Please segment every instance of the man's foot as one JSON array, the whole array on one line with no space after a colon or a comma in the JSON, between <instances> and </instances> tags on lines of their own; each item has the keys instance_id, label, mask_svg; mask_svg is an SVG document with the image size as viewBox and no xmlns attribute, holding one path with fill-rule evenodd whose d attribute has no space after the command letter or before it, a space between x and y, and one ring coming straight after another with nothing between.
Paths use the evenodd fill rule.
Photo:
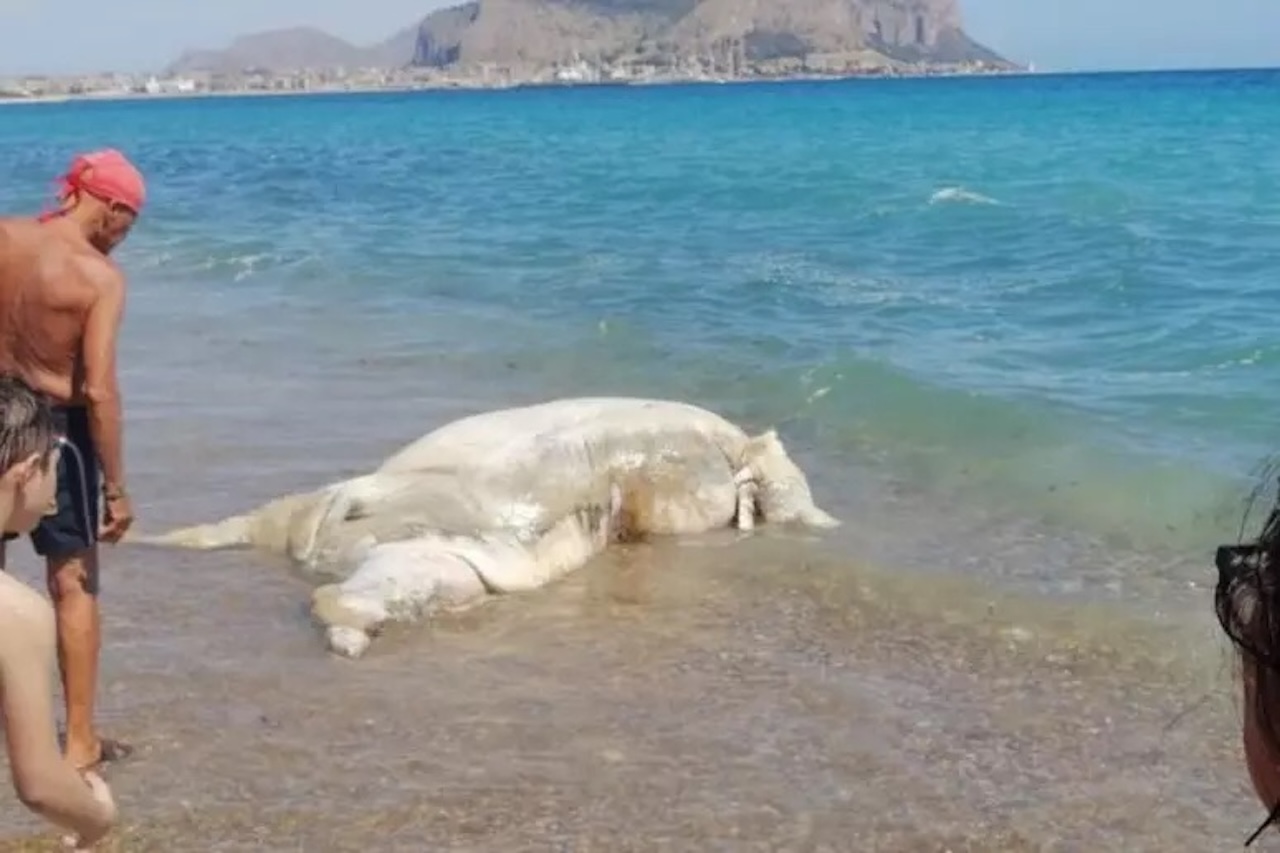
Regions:
<instances>
[{"instance_id":1,"label":"man's foot","mask_svg":"<svg viewBox=\"0 0 1280 853\"><path fill-rule=\"evenodd\" d=\"M86 750L82 753L68 749L67 756L79 771L95 770L108 763L116 763L124 761L131 757L134 751L133 747L121 741L105 738L99 740L97 748L93 750ZM86 754L91 757L86 761L82 756Z\"/></svg>"}]
</instances>

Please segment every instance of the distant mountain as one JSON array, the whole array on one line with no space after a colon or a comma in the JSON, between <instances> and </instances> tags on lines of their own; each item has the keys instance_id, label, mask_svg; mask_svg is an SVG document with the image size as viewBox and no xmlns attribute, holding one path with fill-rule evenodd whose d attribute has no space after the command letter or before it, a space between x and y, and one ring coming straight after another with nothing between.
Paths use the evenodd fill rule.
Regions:
<instances>
[{"instance_id":1,"label":"distant mountain","mask_svg":"<svg viewBox=\"0 0 1280 853\"><path fill-rule=\"evenodd\" d=\"M370 67L399 68L411 64L417 47L420 25L416 23L406 27L382 42L366 49L366 53L372 60Z\"/></svg>"},{"instance_id":2,"label":"distant mountain","mask_svg":"<svg viewBox=\"0 0 1280 853\"><path fill-rule=\"evenodd\" d=\"M474 0L429 14L419 23L377 45L360 47L313 28L277 30L238 38L225 49L186 52L169 70L176 74L200 72L229 73L252 69L282 71L308 68L417 66L447 68L486 65L540 67L582 59L654 61L703 57L732 51L748 61L810 57L815 55L880 57L899 62L950 63L980 61L998 65L1007 64L1002 58L964 33L958 0Z\"/></svg>"},{"instance_id":3,"label":"distant mountain","mask_svg":"<svg viewBox=\"0 0 1280 853\"><path fill-rule=\"evenodd\" d=\"M844 55L871 52L898 61L950 62L984 61L1002 65L1004 59L974 41L963 30L958 0L477 0L431 14L421 24L414 61L418 65L441 67L484 63L541 65L587 58L609 60L665 56L698 57L735 48L748 60L799 58L815 54Z\"/></svg>"},{"instance_id":4,"label":"distant mountain","mask_svg":"<svg viewBox=\"0 0 1280 853\"><path fill-rule=\"evenodd\" d=\"M412 60L417 43L419 27L415 24L377 45L361 47L315 28L303 27L274 30L239 37L223 50L194 50L184 53L167 69L167 73L175 75L198 73L231 74L253 69L277 72L302 69L376 67L398 67L406 65Z\"/></svg>"}]
</instances>

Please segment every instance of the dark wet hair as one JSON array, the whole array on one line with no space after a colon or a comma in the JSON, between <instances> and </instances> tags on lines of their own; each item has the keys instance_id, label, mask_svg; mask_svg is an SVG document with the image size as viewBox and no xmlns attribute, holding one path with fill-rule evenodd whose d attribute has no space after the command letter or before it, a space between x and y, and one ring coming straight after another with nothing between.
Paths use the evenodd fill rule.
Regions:
<instances>
[{"instance_id":1,"label":"dark wet hair","mask_svg":"<svg viewBox=\"0 0 1280 853\"><path fill-rule=\"evenodd\" d=\"M1280 487L1270 498L1270 509L1255 539L1244 539L1244 528L1248 523L1248 511L1239 544L1219 546L1215 559L1218 576L1214 599L1218 622L1237 650L1246 669L1245 677L1253 682L1252 709L1259 734L1271 752L1280 755ZM1250 510L1276 481L1278 462L1268 465L1262 484L1250 495ZM1275 803L1267 820L1245 844L1252 843L1262 832L1280 818L1280 803Z\"/></svg>"},{"instance_id":2,"label":"dark wet hair","mask_svg":"<svg viewBox=\"0 0 1280 853\"><path fill-rule=\"evenodd\" d=\"M59 438L50 401L22 380L11 376L0 376L0 475L36 452L44 458L53 450Z\"/></svg>"}]
</instances>

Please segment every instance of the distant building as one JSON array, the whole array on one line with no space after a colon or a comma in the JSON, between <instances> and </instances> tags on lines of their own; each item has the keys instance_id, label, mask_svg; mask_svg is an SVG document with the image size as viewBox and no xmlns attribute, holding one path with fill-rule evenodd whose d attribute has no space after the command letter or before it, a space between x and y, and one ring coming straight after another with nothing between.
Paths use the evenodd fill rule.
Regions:
<instances>
[{"instance_id":1,"label":"distant building","mask_svg":"<svg viewBox=\"0 0 1280 853\"><path fill-rule=\"evenodd\" d=\"M159 79L152 74L140 87L140 91L149 95L158 95L167 93L188 94L196 92L199 88L195 80L187 78L171 78Z\"/></svg>"}]
</instances>

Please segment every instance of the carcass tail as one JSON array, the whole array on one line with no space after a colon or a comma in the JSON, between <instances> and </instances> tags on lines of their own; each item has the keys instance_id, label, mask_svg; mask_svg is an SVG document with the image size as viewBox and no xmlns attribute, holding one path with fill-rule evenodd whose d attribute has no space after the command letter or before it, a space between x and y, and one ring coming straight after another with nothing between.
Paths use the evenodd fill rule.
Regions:
<instances>
[{"instance_id":1,"label":"carcass tail","mask_svg":"<svg viewBox=\"0 0 1280 853\"><path fill-rule=\"evenodd\" d=\"M177 529L166 533L153 535L135 534L128 537L127 541L131 543L198 550L211 550L251 545L251 520L249 516L234 516L215 523Z\"/></svg>"}]
</instances>

